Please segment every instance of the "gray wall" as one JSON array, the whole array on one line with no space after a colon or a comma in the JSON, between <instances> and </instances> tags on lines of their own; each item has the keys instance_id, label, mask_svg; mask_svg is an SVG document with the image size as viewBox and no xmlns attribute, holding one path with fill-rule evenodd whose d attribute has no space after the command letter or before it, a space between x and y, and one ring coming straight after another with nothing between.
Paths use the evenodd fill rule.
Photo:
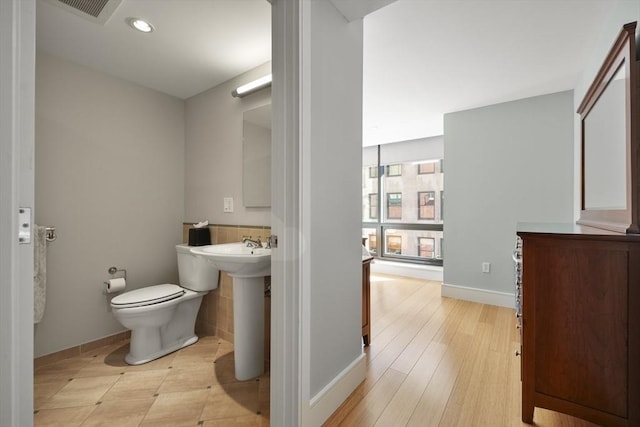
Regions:
<instances>
[{"instance_id":1,"label":"gray wall","mask_svg":"<svg viewBox=\"0 0 640 427\"><path fill-rule=\"evenodd\" d=\"M341 14L328 2L311 2L310 45L311 61L317 60L304 76L311 82L308 91L302 91L303 127L303 144L301 149L302 191L303 216L302 221L303 243L303 297L309 305L310 320L302 334L310 337L308 354L302 354L309 357L310 397L315 395L335 378L361 355L361 199L362 119L362 20L347 24Z\"/></svg>"},{"instance_id":2,"label":"gray wall","mask_svg":"<svg viewBox=\"0 0 640 427\"><path fill-rule=\"evenodd\" d=\"M270 208L244 208L242 198L242 149L243 113L256 107L270 103L271 95L270 89L265 89L243 98L234 98L230 95L233 89L271 72L271 63L269 62L209 90L186 100L185 109L185 200L185 221L192 222L207 220L211 223L230 225L270 225ZM234 197L234 213L223 213L223 197Z\"/></svg>"},{"instance_id":3,"label":"gray wall","mask_svg":"<svg viewBox=\"0 0 640 427\"><path fill-rule=\"evenodd\" d=\"M36 223L57 227L58 239L48 245L47 274L47 303L43 321L35 327L35 357L111 335L124 329L113 317L109 305L110 298L103 294L103 281L108 279L107 269L112 265L128 270L128 289L178 280L174 245L181 242L184 199L184 101L43 54L38 54L36 69Z\"/></svg>"},{"instance_id":4,"label":"gray wall","mask_svg":"<svg viewBox=\"0 0 640 427\"><path fill-rule=\"evenodd\" d=\"M248 122L244 122L243 127L243 205L255 207L270 207L271 197L271 176L271 128L265 127Z\"/></svg>"},{"instance_id":5,"label":"gray wall","mask_svg":"<svg viewBox=\"0 0 640 427\"><path fill-rule=\"evenodd\" d=\"M175 244L182 242L182 222L208 219L212 223L246 225L270 225L270 208L244 208L242 202L242 112L270 102L270 90L266 89L242 99L231 98L230 92L238 86L270 72L270 62L185 101L117 79L39 52L37 59L36 105L36 223L57 227L58 240L48 245L47 285L47 304L43 321L35 327L35 357L44 355L114 334L125 329L113 318L109 306L110 296L103 295L102 282L108 278L107 269L112 265L127 269L128 290L159 283L177 281ZM222 213L222 198L234 197L234 214Z\"/></svg>"},{"instance_id":6,"label":"gray wall","mask_svg":"<svg viewBox=\"0 0 640 427\"><path fill-rule=\"evenodd\" d=\"M509 294L513 294L513 263L511 259L517 222L573 222L573 127L574 123L573 92L567 91L448 114L444 117L445 153L445 205L446 219L444 225L444 284ZM491 262L490 274L481 272L481 262Z\"/></svg>"}]
</instances>

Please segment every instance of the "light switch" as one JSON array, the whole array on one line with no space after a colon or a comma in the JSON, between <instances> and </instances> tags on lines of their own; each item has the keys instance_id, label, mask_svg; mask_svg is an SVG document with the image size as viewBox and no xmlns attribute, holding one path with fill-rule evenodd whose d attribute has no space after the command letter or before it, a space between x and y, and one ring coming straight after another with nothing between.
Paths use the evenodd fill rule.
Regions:
<instances>
[{"instance_id":1,"label":"light switch","mask_svg":"<svg viewBox=\"0 0 640 427\"><path fill-rule=\"evenodd\" d=\"M491 264L488 262L483 262L482 265L482 272L485 273L490 273Z\"/></svg>"},{"instance_id":2,"label":"light switch","mask_svg":"<svg viewBox=\"0 0 640 427\"><path fill-rule=\"evenodd\" d=\"M223 212L228 213L234 212L233 211L233 198L231 197L226 197L223 199L224 203Z\"/></svg>"}]
</instances>

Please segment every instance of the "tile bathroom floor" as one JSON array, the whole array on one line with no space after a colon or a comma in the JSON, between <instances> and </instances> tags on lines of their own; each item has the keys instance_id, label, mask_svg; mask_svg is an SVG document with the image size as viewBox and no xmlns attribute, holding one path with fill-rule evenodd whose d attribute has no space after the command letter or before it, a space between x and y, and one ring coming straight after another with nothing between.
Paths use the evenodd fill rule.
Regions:
<instances>
[{"instance_id":1,"label":"tile bathroom floor","mask_svg":"<svg viewBox=\"0 0 640 427\"><path fill-rule=\"evenodd\" d=\"M197 343L149 363L136 366L129 366L123 361L130 345L125 341L37 368L34 373L34 426L172 426L196 426L223 427L244 426L260 427L269 426L269 374L265 373L257 379L239 382L234 376L233 345L217 337L201 337Z\"/></svg>"}]
</instances>

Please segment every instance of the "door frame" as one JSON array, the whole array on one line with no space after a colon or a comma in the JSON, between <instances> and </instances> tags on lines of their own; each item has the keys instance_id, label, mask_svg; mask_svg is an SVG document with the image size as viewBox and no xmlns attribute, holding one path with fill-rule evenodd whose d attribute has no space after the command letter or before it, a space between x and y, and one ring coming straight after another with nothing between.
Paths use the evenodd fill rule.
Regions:
<instances>
[{"instance_id":1,"label":"door frame","mask_svg":"<svg viewBox=\"0 0 640 427\"><path fill-rule=\"evenodd\" d=\"M23 207L31 208L30 222L33 226L34 186L35 37L35 0L2 0L0 4L0 113L0 236L0 286L3 295L0 299L0 425L11 427L30 426L33 422L33 243L18 244L18 229L22 224L18 217L18 208Z\"/></svg>"},{"instance_id":2,"label":"door frame","mask_svg":"<svg viewBox=\"0 0 640 427\"><path fill-rule=\"evenodd\" d=\"M271 371L270 408L271 424L285 427L296 427L301 425L301 346L300 331L301 316L300 289L301 281L300 262L301 245L300 220L301 216L300 177L300 152L299 145L301 140L300 81L300 0L270 0L272 4L272 128L271 227L278 240L277 248L272 249L271 284Z\"/></svg>"}]
</instances>

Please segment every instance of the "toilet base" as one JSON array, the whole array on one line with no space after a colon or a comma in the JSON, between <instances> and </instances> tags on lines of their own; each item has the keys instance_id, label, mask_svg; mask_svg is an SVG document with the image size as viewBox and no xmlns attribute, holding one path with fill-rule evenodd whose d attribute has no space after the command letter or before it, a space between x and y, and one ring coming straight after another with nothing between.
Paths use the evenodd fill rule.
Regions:
<instances>
[{"instance_id":1,"label":"toilet base","mask_svg":"<svg viewBox=\"0 0 640 427\"><path fill-rule=\"evenodd\" d=\"M138 357L134 356L132 352L128 353L125 357L125 362L130 365L138 365L150 362L182 348L186 347L195 343L198 341L198 337L194 334L193 336L183 339L177 341L171 345L167 346L156 352L150 354L146 354Z\"/></svg>"}]
</instances>

